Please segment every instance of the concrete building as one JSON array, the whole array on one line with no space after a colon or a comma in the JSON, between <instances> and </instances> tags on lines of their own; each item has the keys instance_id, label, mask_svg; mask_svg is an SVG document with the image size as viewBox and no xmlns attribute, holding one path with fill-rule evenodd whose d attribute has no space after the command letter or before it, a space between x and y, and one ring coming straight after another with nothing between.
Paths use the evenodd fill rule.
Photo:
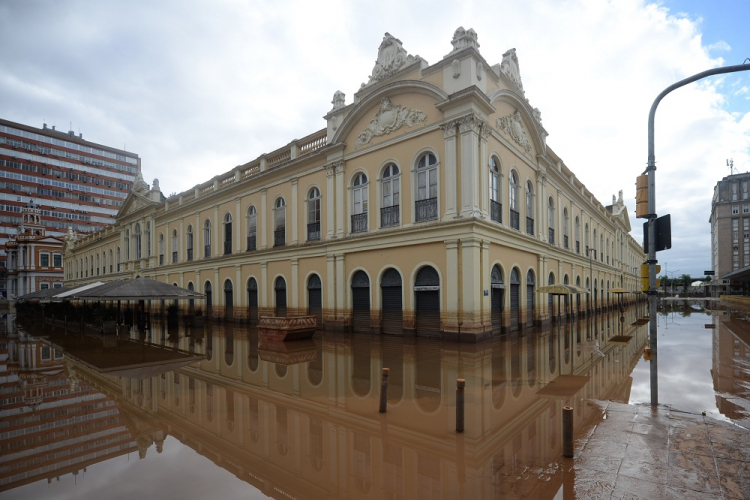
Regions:
<instances>
[{"instance_id":1,"label":"concrete building","mask_svg":"<svg viewBox=\"0 0 750 500\"><path fill-rule=\"evenodd\" d=\"M615 287L636 288L643 250L632 237L622 193L605 208L548 145L540 113L525 96L515 48L508 51L492 66L480 53L476 32L458 28L445 57L434 64L407 53L400 40L386 33L371 75L347 105L343 92L336 91L324 128L163 201L157 184L137 183L112 226L68 245L65 256L67 285L76 286L96 280L147 276L206 293L205 313L254 320L262 314L314 314L327 327L389 333L408 333L469 341L482 340L499 331L547 320L555 313L551 299L536 290L547 283L565 283L590 288L592 295L568 306L599 308L615 300L607 291Z\"/></svg>"},{"instance_id":2,"label":"concrete building","mask_svg":"<svg viewBox=\"0 0 750 500\"><path fill-rule=\"evenodd\" d=\"M750 281L750 196L749 191L750 173L728 175L715 185L709 221L711 228L711 264L714 275L716 290L720 293L740 293L747 290L746 283Z\"/></svg>"},{"instance_id":3,"label":"concrete building","mask_svg":"<svg viewBox=\"0 0 750 500\"><path fill-rule=\"evenodd\" d=\"M32 201L41 207L41 221L49 236L64 236L70 226L77 233L93 232L115 222L115 216L131 188L140 167L140 159L137 154L90 142L71 131L66 133L44 124L42 129L0 119L0 249L7 243L21 220L21 209ZM6 261L4 253L0 251L0 266L4 266Z\"/></svg>"}]
</instances>

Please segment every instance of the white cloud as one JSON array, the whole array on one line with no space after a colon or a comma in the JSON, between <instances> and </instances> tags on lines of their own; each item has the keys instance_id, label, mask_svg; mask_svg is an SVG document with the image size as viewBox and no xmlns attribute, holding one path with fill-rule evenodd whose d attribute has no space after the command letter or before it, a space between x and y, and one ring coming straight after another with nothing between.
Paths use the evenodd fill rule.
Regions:
<instances>
[{"instance_id":1,"label":"white cloud","mask_svg":"<svg viewBox=\"0 0 750 500\"><path fill-rule=\"evenodd\" d=\"M557 2L550 0L448 3L387 1L376 3L279 1L271 4L224 1L205 5L172 1L158 2L67 2L63 5L26 2L4 7L9 14L0 16L0 84L0 117L39 126L44 119L63 128L71 119L89 140L126 148L141 154L146 179L159 178L164 192L181 191L325 126L322 116L330 109L333 92L341 89L349 99L368 78L384 31L399 37L408 51L435 63L451 50L450 38L458 25L477 30L482 52L491 64L499 62L504 51L515 46L528 99L542 111L549 144L604 204L621 189L632 214L635 176L645 168L647 114L653 100L663 88L692 74L724 63L711 54L726 49L721 43L703 46L699 21L638 0ZM658 257L686 261L684 268L697 274L710 263L708 218L713 185L725 174L724 159L732 157L740 171L749 168L750 119L726 106L733 87L718 79L680 89L664 99L656 116L657 204L659 214L672 213L673 240L681 245ZM634 234L640 240L640 221L633 220Z\"/></svg>"}]
</instances>

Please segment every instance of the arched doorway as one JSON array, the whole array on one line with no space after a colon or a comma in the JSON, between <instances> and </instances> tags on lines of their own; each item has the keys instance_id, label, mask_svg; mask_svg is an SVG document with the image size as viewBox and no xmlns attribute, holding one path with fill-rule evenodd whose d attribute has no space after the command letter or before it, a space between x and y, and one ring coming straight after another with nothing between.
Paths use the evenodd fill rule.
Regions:
<instances>
[{"instance_id":1,"label":"arched doorway","mask_svg":"<svg viewBox=\"0 0 750 500\"><path fill-rule=\"evenodd\" d=\"M228 279L224 281L225 307L225 319L229 320L233 319L234 314L233 311L233 286L231 281Z\"/></svg>"},{"instance_id":2,"label":"arched doorway","mask_svg":"<svg viewBox=\"0 0 750 500\"><path fill-rule=\"evenodd\" d=\"M383 334L403 334L403 316L402 283L401 275L396 269L390 268L383 275L381 281L381 300L382 330Z\"/></svg>"},{"instance_id":3,"label":"arched doorway","mask_svg":"<svg viewBox=\"0 0 750 500\"><path fill-rule=\"evenodd\" d=\"M565 295L563 299L564 307L563 316L567 317L569 313L569 296ZM567 274L566 274L563 279L563 283L566 285L570 284L569 283L569 278Z\"/></svg>"},{"instance_id":4,"label":"arched doorway","mask_svg":"<svg viewBox=\"0 0 750 500\"><path fill-rule=\"evenodd\" d=\"M316 323L319 328L322 327L322 285L320 277L316 274L314 274L309 277L307 286L308 292L308 314L316 317Z\"/></svg>"},{"instance_id":5,"label":"arched doorway","mask_svg":"<svg viewBox=\"0 0 750 500\"><path fill-rule=\"evenodd\" d=\"M520 276L517 268L513 268L511 272L510 279L511 294L510 295L510 323L511 331L515 331L519 329L520 323Z\"/></svg>"},{"instance_id":6,"label":"arched doorway","mask_svg":"<svg viewBox=\"0 0 750 500\"><path fill-rule=\"evenodd\" d=\"M284 277L278 277L275 282L275 295L276 299L275 303L276 307L275 312L277 317L285 317L287 313L287 304L286 283Z\"/></svg>"},{"instance_id":7,"label":"arched doorway","mask_svg":"<svg viewBox=\"0 0 750 500\"><path fill-rule=\"evenodd\" d=\"M194 312L195 302L193 298L189 299L189 314L194 314ZM189 282L187 287L189 291L193 292L194 290L194 286L192 282Z\"/></svg>"},{"instance_id":8,"label":"arched doorway","mask_svg":"<svg viewBox=\"0 0 750 500\"><path fill-rule=\"evenodd\" d=\"M576 295L576 314L580 314L581 298L581 294L579 293L577 294ZM581 282L580 280L580 276L579 276L577 277L576 278L576 287L580 287Z\"/></svg>"},{"instance_id":9,"label":"arched doorway","mask_svg":"<svg viewBox=\"0 0 750 500\"><path fill-rule=\"evenodd\" d=\"M526 283L527 284L526 293L527 325L532 326L534 321L535 297L535 278L534 273L531 269L527 272Z\"/></svg>"},{"instance_id":10,"label":"arched doorway","mask_svg":"<svg viewBox=\"0 0 750 500\"><path fill-rule=\"evenodd\" d=\"M440 280L437 272L432 266L424 266L417 274L414 288L415 292L416 314L416 334L419 336L439 336L440 330L440 298L439 294L440 286Z\"/></svg>"},{"instance_id":11,"label":"arched doorway","mask_svg":"<svg viewBox=\"0 0 750 500\"><path fill-rule=\"evenodd\" d=\"M360 270L353 275L351 284L352 292L352 329L356 332L370 332L370 281L368 276L365 272Z\"/></svg>"},{"instance_id":12,"label":"arched doorway","mask_svg":"<svg viewBox=\"0 0 750 500\"><path fill-rule=\"evenodd\" d=\"M205 292L206 310L206 315L208 318L212 317L213 310L212 297L212 287L210 282L206 280L204 287Z\"/></svg>"},{"instance_id":13,"label":"arched doorway","mask_svg":"<svg viewBox=\"0 0 750 500\"><path fill-rule=\"evenodd\" d=\"M553 294L548 294L548 313L551 318L557 318L554 310L554 298ZM555 285L555 280L554 273L550 273L548 279L548 285Z\"/></svg>"},{"instance_id":14,"label":"arched doorway","mask_svg":"<svg viewBox=\"0 0 750 500\"><path fill-rule=\"evenodd\" d=\"M505 284L504 286L502 271L498 265L494 265L491 272L491 325L493 334L500 334L502 330Z\"/></svg>"},{"instance_id":15,"label":"arched doorway","mask_svg":"<svg viewBox=\"0 0 750 500\"><path fill-rule=\"evenodd\" d=\"M254 278L250 278L247 285L248 299L248 317L250 324L257 324L258 320L258 286L257 282Z\"/></svg>"}]
</instances>

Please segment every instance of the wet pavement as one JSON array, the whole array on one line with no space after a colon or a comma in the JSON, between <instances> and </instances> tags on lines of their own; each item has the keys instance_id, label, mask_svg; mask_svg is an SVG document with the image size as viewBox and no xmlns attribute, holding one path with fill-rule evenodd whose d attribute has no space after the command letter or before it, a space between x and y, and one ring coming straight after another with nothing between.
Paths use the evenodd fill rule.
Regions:
<instances>
[{"instance_id":1,"label":"wet pavement","mask_svg":"<svg viewBox=\"0 0 750 500\"><path fill-rule=\"evenodd\" d=\"M653 410L648 401L650 362L642 357L649 335L640 310L611 313L501 336L477 345L380 335L319 332L314 339L283 351L266 349L254 328L223 324L154 324L151 332L132 331L118 337L88 336L37 320L18 328L10 316L0 342L0 495L4 498L267 498L469 498L473 500L503 498L750 498L745 468L750 448L750 322L740 316L708 310L697 304L676 304L659 315L661 406ZM565 405L574 410L575 453L572 459L563 458L561 415ZM466 379L465 433L456 433L456 381ZM381 369L390 368L387 414L378 413Z\"/></svg>"},{"instance_id":2,"label":"wet pavement","mask_svg":"<svg viewBox=\"0 0 750 500\"><path fill-rule=\"evenodd\" d=\"M750 435L747 430L736 425L668 406L630 405L612 402L596 402L601 408L601 419L593 425L587 433L577 439L574 458L563 465L570 477L566 479L576 498L655 499L750 499L750 447Z\"/></svg>"}]
</instances>

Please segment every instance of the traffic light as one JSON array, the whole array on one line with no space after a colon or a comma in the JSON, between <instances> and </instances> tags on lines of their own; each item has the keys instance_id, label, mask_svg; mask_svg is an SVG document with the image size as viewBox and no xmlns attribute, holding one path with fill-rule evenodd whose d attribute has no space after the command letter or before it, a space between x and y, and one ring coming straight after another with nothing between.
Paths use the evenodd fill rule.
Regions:
<instances>
[{"instance_id":1,"label":"traffic light","mask_svg":"<svg viewBox=\"0 0 750 500\"><path fill-rule=\"evenodd\" d=\"M640 268L640 277L641 291L645 292L649 290L649 264L642 264ZM657 275L661 272L661 265L655 265L656 269L655 271ZM659 288L661 285L661 279L657 277L656 282L656 288Z\"/></svg>"},{"instance_id":2,"label":"traffic light","mask_svg":"<svg viewBox=\"0 0 750 500\"><path fill-rule=\"evenodd\" d=\"M648 174L644 174L637 177L636 188L636 218L648 218Z\"/></svg>"}]
</instances>

